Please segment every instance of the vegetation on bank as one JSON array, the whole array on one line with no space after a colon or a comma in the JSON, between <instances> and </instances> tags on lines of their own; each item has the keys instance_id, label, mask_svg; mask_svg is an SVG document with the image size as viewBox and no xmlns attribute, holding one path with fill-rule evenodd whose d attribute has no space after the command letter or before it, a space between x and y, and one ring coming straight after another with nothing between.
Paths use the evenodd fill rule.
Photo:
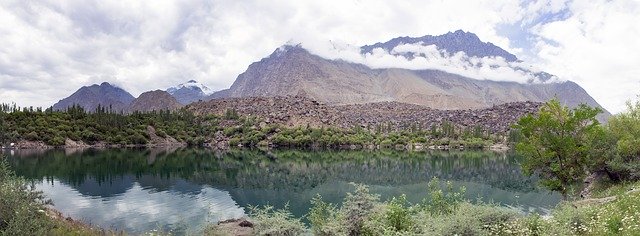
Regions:
<instances>
[{"instance_id":1,"label":"vegetation on bank","mask_svg":"<svg viewBox=\"0 0 640 236\"><path fill-rule=\"evenodd\" d=\"M382 202L377 195L370 193L366 186L357 185L355 191L347 195L341 205L325 203L319 195L312 200L312 207L304 217L310 223L308 228L301 219L295 217L286 209L275 209L271 206L251 207L249 216L254 223L252 235L299 235L304 234L323 235L474 235L640 235L640 192L619 194L615 200L609 202L578 206L571 202L564 202L554 210L547 218L537 214L523 215L512 209L491 204L470 202L461 197L465 189L454 189L448 184L433 179L429 184L429 193L421 203L409 203L403 195ZM205 235L224 235L229 228L222 225L210 225L205 231Z\"/></svg>"},{"instance_id":2,"label":"vegetation on bank","mask_svg":"<svg viewBox=\"0 0 640 236\"><path fill-rule=\"evenodd\" d=\"M0 235L9 235L14 236L25 235L98 235L105 232L100 230L94 229L74 221L65 219L48 209L48 206L52 204L42 193L34 189L34 186L24 179L15 175L10 169L5 160L0 155Z\"/></svg>"},{"instance_id":3,"label":"vegetation on bank","mask_svg":"<svg viewBox=\"0 0 640 236\"><path fill-rule=\"evenodd\" d=\"M607 125L602 125L594 118L601 110L582 105L573 109L563 106L556 99L544 104L539 113L524 117L513 127L521 133L520 141L516 146L517 153L524 157L523 170L526 174L540 176L542 185L551 190L558 191L566 196L582 188L581 184L586 177L591 175L595 178L605 178L614 183L619 183L623 181L640 181L640 101L633 103L629 102L627 110L612 117Z\"/></svg>"},{"instance_id":4,"label":"vegetation on bank","mask_svg":"<svg viewBox=\"0 0 640 236\"><path fill-rule=\"evenodd\" d=\"M13 105L3 104L0 108L0 143L5 144L24 140L40 142L52 146L63 146L66 140L81 141L90 145L101 143L107 145L145 145L150 143L150 136L147 131L148 126L154 127L157 135L162 138L169 136L189 145L200 146L206 143L214 144L221 141L230 146L242 146L246 147L265 146L290 147L317 147L338 148L353 145L361 147L369 146L392 147L399 145L415 144L452 147L481 148L497 143L504 142L506 134L490 134L480 127L460 127L450 122L444 121L426 130L420 129L416 126L398 130L379 125L375 130L369 130L358 127L343 129L332 127L319 127L303 126L291 127L279 124L267 124L256 117L239 115L233 110L229 110L223 115L196 115L186 110L170 111L136 112L129 114L115 113L104 107L98 107L95 111L89 112L78 106L73 106L64 111L56 111L49 109L20 108Z\"/></svg>"}]
</instances>

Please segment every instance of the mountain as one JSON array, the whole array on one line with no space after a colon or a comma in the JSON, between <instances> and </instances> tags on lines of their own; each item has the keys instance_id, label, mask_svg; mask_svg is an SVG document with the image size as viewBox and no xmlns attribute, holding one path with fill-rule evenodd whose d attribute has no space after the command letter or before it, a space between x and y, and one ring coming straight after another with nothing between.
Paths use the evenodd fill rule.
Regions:
<instances>
[{"instance_id":1,"label":"mountain","mask_svg":"<svg viewBox=\"0 0 640 236\"><path fill-rule=\"evenodd\" d=\"M95 84L90 86L84 86L68 97L61 100L53 105L53 110L64 110L68 107L72 106L75 104L79 105L87 111L92 112L100 105L108 109L110 106L113 111L124 111L135 98L128 92L118 87L112 85L106 82L99 85Z\"/></svg>"},{"instance_id":2,"label":"mountain","mask_svg":"<svg viewBox=\"0 0 640 236\"><path fill-rule=\"evenodd\" d=\"M183 106L172 95L165 91L159 90L150 91L143 93L131 103L131 104L128 108L129 112L137 111L141 111L145 112L147 111L174 110L178 109Z\"/></svg>"},{"instance_id":3,"label":"mountain","mask_svg":"<svg viewBox=\"0 0 640 236\"><path fill-rule=\"evenodd\" d=\"M341 105L391 101L422 105L437 109L470 109L485 108L502 103L525 101L543 102L555 97L569 106L576 106L581 103L601 107L584 89L570 81L558 83L521 83L471 79L463 76L436 70L413 70L392 68L386 69L372 69L364 65L346 62L341 60L329 60L312 54L300 46L284 46L274 51L270 56L250 65L246 71L239 75L230 88L215 93L208 99L242 97L262 97L302 95L327 104ZM490 52L500 54L504 52L494 49L471 50L470 54L485 55ZM483 44L482 47L493 48L492 44ZM448 36L461 34L457 31ZM465 32L464 37L473 38ZM508 60L516 60L515 56ZM455 42L449 45L459 45ZM426 36L428 40L433 36ZM610 114L606 113L604 119Z\"/></svg>"},{"instance_id":4,"label":"mountain","mask_svg":"<svg viewBox=\"0 0 640 236\"><path fill-rule=\"evenodd\" d=\"M178 102L184 105L200 100L205 98L213 93L213 91L204 85L194 80L190 80L185 83L169 88L166 91L170 94L177 99Z\"/></svg>"},{"instance_id":5,"label":"mountain","mask_svg":"<svg viewBox=\"0 0 640 236\"><path fill-rule=\"evenodd\" d=\"M497 46L489 42L483 42L474 34L469 32L465 32L461 30L457 30L457 31L438 36L433 36L429 35L421 37L398 37L382 43L376 43L372 45L368 45L361 47L361 53L371 53L376 48L381 48L390 51L397 46L403 44L419 44L425 46L430 45L434 45L441 50L446 50L449 54L453 54L457 52L464 52L471 57L477 57L498 56L503 58L509 62L514 62L518 60L516 56ZM411 58L414 54L408 53L407 57Z\"/></svg>"}]
</instances>

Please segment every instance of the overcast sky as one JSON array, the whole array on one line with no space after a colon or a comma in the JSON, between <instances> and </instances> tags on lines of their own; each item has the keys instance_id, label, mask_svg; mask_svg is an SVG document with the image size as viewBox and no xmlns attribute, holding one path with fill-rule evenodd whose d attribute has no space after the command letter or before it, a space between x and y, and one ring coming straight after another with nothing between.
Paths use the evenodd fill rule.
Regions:
<instances>
[{"instance_id":1,"label":"overcast sky","mask_svg":"<svg viewBox=\"0 0 640 236\"><path fill-rule=\"evenodd\" d=\"M604 107L613 113L623 110L625 101L636 97L640 90L640 0L590 0L578 1L556 0L522 1L471 0L467 1L445 0L432 1L416 0L334 0L314 1L288 0L233 0L155 1L59 0L44 1L5 0L0 2L0 102L15 102L22 106L48 106L69 95L81 86L108 81L125 89L135 96L152 89L162 89L194 79L216 90L227 88L253 62L267 56L280 46L289 42L299 43L317 54L328 54L327 45L362 45L385 41L398 36L438 35L459 29L475 33L484 41L489 41L516 55L522 60L566 80L577 82Z\"/></svg>"}]
</instances>

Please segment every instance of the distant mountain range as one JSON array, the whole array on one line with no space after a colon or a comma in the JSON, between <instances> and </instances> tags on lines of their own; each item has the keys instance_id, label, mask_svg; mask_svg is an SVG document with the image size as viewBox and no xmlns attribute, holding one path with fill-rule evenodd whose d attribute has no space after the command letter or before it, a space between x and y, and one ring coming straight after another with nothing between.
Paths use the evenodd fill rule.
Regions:
<instances>
[{"instance_id":1,"label":"distant mountain range","mask_svg":"<svg viewBox=\"0 0 640 236\"><path fill-rule=\"evenodd\" d=\"M341 60L329 60L313 54L300 46L284 46L277 49L269 56L251 64L246 71L240 74L230 88L215 92L203 85L192 80L166 90L179 104L184 105L201 100L241 97L266 97L295 95L304 96L329 105L359 104L388 101L421 105L437 109L477 109L510 102L526 101L543 102L555 97L565 104L575 106L585 103L591 106L601 107L585 90L575 83L569 81L561 82L531 83L531 81L523 83L473 79L460 75L437 70L413 70L393 68L373 69L361 64L352 63ZM435 45L440 52L451 54L463 52L470 57L502 57L507 62L520 63L516 56L491 43L481 41L475 34L459 30L438 36L402 37L392 39L386 42L363 46L359 49L363 55L372 52L378 48L390 52L396 47L404 44ZM174 109L178 106L164 94L157 92L148 95L147 101L156 100L153 105L142 105L130 106L134 98L124 90L104 84L83 87L75 93L55 104L53 109L62 109L75 103L90 110L100 104L124 110ZM544 72L531 72L522 68L514 68L519 70L529 72L544 82L554 76ZM419 55L406 51L402 56L411 59ZM600 120L605 120L610 114L605 111Z\"/></svg>"},{"instance_id":2,"label":"distant mountain range","mask_svg":"<svg viewBox=\"0 0 640 236\"><path fill-rule=\"evenodd\" d=\"M99 105L114 112L124 112L162 110L176 110L184 105L179 103L176 98L166 91L158 90L143 93L137 98L133 97L131 94L120 88L105 82L99 85L95 84L90 86L84 86L68 97L61 100L52 106L53 110L64 110L73 105L79 105L89 112L94 112Z\"/></svg>"}]
</instances>

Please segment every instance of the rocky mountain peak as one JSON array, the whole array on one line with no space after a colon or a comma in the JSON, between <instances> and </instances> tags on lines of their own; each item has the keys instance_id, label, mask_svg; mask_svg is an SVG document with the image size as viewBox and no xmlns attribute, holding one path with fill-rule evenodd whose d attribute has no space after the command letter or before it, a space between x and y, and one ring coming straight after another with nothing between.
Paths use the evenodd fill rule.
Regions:
<instances>
[{"instance_id":1,"label":"rocky mountain peak","mask_svg":"<svg viewBox=\"0 0 640 236\"><path fill-rule=\"evenodd\" d=\"M165 91L177 99L177 101L184 105L188 104L192 102L200 100L212 94L214 91L209 88L203 84L196 81L192 79L184 83L169 88Z\"/></svg>"},{"instance_id":2,"label":"rocky mountain peak","mask_svg":"<svg viewBox=\"0 0 640 236\"><path fill-rule=\"evenodd\" d=\"M456 30L456 31L437 36L426 35L421 37L402 37L394 38L386 42L378 43L361 47L361 53L371 53L376 48L381 48L387 51L391 51L397 46L404 44L420 44L424 46L434 45L440 50L444 50L450 54L453 54L459 52L463 52L470 57L486 57L490 56L497 57L503 57L506 61L513 62L518 60L516 56L497 46L489 42L484 42L475 34L470 32L466 32L462 30ZM411 57L411 55L406 56Z\"/></svg>"},{"instance_id":3,"label":"rocky mountain peak","mask_svg":"<svg viewBox=\"0 0 640 236\"><path fill-rule=\"evenodd\" d=\"M92 112L100 105L103 107L109 107L114 111L124 111L130 103L135 99L131 94L121 88L114 86L107 82L104 82L99 85L97 83L90 86L84 86L68 97L61 100L52 106L54 110L63 110L74 105L78 105L82 107L87 111Z\"/></svg>"}]
</instances>

